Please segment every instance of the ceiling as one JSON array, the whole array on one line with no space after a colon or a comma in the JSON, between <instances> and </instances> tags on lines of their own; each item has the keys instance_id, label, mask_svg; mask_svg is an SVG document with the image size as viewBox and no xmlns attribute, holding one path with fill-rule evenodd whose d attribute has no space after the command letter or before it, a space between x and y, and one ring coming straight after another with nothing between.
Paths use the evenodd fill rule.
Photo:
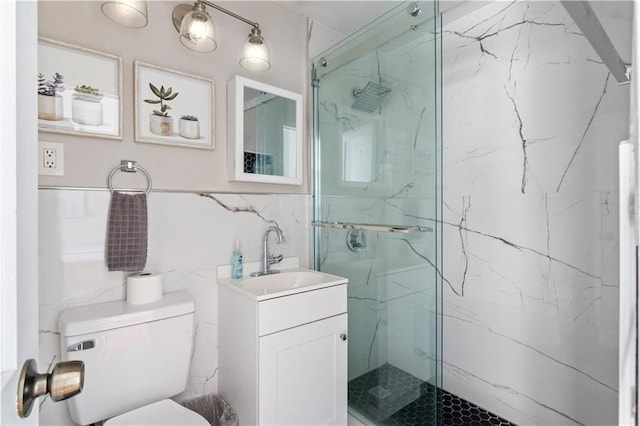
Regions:
<instances>
[{"instance_id":1,"label":"ceiling","mask_svg":"<svg viewBox=\"0 0 640 426\"><path fill-rule=\"evenodd\" d=\"M400 1L355 1L336 0L332 1L275 1L280 5L299 15L310 18L314 21L318 22L346 36L361 28L397 5Z\"/></svg>"},{"instance_id":2,"label":"ceiling","mask_svg":"<svg viewBox=\"0 0 640 426\"><path fill-rule=\"evenodd\" d=\"M319 0L290 1L286 0L274 1L296 14L309 18L341 34L345 37L363 27L396 6L403 1L372 0L366 1L335 0L331 1ZM589 1L598 16L608 16L602 23L604 28L623 60L630 62L631 54L630 34L628 34L632 12L632 1ZM491 1L475 0L468 1L446 0L440 0L440 13L448 12L450 22L489 3Z\"/></svg>"},{"instance_id":3,"label":"ceiling","mask_svg":"<svg viewBox=\"0 0 640 426\"><path fill-rule=\"evenodd\" d=\"M384 0L361 0L357 1L347 0L276 0L276 3L298 15L309 18L345 36L355 32L395 7L402 3L410 4L409 0L398 0L394 1ZM439 5L440 13L450 13L450 20L453 20L491 2L486 0L440 0Z\"/></svg>"}]
</instances>

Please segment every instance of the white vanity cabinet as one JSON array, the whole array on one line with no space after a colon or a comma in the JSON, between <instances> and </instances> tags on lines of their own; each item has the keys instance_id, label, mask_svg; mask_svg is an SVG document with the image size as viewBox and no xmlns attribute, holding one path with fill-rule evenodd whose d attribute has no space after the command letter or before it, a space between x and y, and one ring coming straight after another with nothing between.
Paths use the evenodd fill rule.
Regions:
<instances>
[{"instance_id":1,"label":"white vanity cabinet","mask_svg":"<svg viewBox=\"0 0 640 426\"><path fill-rule=\"evenodd\" d=\"M244 291L242 280L218 279L219 285L219 393L238 413L240 425L345 425L347 421L347 279L323 274L334 279L328 283L304 287L299 291L273 292L262 294L258 291Z\"/></svg>"},{"instance_id":2,"label":"white vanity cabinet","mask_svg":"<svg viewBox=\"0 0 640 426\"><path fill-rule=\"evenodd\" d=\"M347 345L340 338L347 328L347 317L346 313L264 336L259 339L259 410L258 423L268 425L345 425L347 412Z\"/></svg>"}]
</instances>

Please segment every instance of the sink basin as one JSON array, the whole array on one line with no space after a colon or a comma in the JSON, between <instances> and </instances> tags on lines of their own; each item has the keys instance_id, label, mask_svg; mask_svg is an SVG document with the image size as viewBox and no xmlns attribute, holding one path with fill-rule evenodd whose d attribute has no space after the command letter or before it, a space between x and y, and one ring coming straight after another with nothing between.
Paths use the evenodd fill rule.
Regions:
<instances>
[{"instance_id":1,"label":"sink basin","mask_svg":"<svg viewBox=\"0 0 640 426\"><path fill-rule=\"evenodd\" d=\"M254 289L260 291L266 290L273 291L278 291L292 289L304 286L314 285L322 283L323 274L315 271L283 271L279 273L261 276L247 278L242 281L242 287L248 290Z\"/></svg>"},{"instance_id":2,"label":"sink basin","mask_svg":"<svg viewBox=\"0 0 640 426\"><path fill-rule=\"evenodd\" d=\"M285 269L278 273L268 275L253 277L246 277L234 280L228 279L219 280L220 283L255 299L261 300L293 294L305 291L309 291L330 286L347 283L347 279L333 275L311 270L300 268L293 268L291 269Z\"/></svg>"}]
</instances>

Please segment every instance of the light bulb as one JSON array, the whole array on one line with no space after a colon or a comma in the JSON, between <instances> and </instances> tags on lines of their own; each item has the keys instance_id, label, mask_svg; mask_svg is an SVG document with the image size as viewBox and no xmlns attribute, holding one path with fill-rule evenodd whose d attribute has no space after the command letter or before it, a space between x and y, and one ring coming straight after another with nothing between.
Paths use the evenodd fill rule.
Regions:
<instances>
[{"instance_id":1,"label":"light bulb","mask_svg":"<svg viewBox=\"0 0 640 426\"><path fill-rule=\"evenodd\" d=\"M200 40L202 38L206 35L206 22L198 19L195 19L191 22L188 33L190 39L194 41Z\"/></svg>"}]
</instances>

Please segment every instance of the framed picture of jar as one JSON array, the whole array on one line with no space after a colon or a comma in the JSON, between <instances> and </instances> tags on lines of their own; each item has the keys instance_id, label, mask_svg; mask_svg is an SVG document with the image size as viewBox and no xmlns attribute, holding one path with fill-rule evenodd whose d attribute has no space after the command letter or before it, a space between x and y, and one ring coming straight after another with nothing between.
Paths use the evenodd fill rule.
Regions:
<instances>
[{"instance_id":1,"label":"framed picture of jar","mask_svg":"<svg viewBox=\"0 0 640 426\"><path fill-rule=\"evenodd\" d=\"M38 103L38 122L40 131L114 139L123 139L122 84L122 59L106 53L45 38L38 38L38 72L37 81Z\"/></svg>"},{"instance_id":2,"label":"framed picture of jar","mask_svg":"<svg viewBox=\"0 0 640 426\"><path fill-rule=\"evenodd\" d=\"M136 61L134 65L135 91L135 141L139 142L205 149L214 149L214 98L214 80Z\"/></svg>"}]
</instances>

